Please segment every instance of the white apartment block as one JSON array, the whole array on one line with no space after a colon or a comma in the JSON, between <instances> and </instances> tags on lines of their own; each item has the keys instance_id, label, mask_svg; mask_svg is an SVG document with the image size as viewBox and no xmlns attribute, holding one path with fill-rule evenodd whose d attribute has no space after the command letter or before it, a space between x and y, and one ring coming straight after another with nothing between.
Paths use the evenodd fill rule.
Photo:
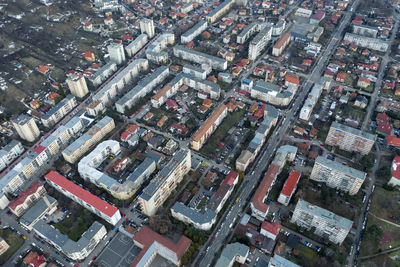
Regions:
<instances>
[{"instance_id":1,"label":"white apartment block","mask_svg":"<svg viewBox=\"0 0 400 267\"><path fill-rule=\"evenodd\" d=\"M93 126L85 133L68 146L67 148L63 150L62 155L66 161L73 164L95 144L101 140L105 136L115 128L115 124L113 119L107 116L106 116L98 122Z\"/></svg>"},{"instance_id":2,"label":"white apartment block","mask_svg":"<svg viewBox=\"0 0 400 267\"><path fill-rule=\"evenodd\" d=\"M16 140L12 140L12 141L3 147L0 151L0 170L2 170L8 166L10 164L23 153L25 149L20 142Z\"/></svg>"},{"instance_id":3,"label":"white apartment block","mask_svg":"<svg viewBox=\"0 0 400 267\"><path fill-rule=\"evenodd\" d=\"M190 207L186 206L182 203L177 201L171 209L171 215L175 218L187 224L191 224L197 229L207 231L211 229L217 218L217 214L215 211L208 209L202 212Z\"/></svg>"},{"instance_id":4,"label":"white apartment block","mask_svg":"<svg viewBox=\"0 0 400 267\"><path fill-rule=\"evenodd\" d=\"M165 50L168 44L169 45L173 45L175 42L175 35L171 33L167 33L160 35L156 40L152 42L146 50L145 52L146 54L146 58L149 60L159 64L167 62L168 58L168 52L163 50Z\"/></svg>"},{"instance_id":5,"label":"white apartment block","mask_svg":"<svg viewBox=\"0 0 400 267\"><path fill-rule=\"evenodd\" d=\"M92 76L88 78L93 84L95 86L97 86L101 84L109 77L115 72L117 71L117 66L113 61L112 63L111 61L107 63L95 72Z\"/></svg>"},{"instance_id":6,"label":"white apartment block","mask_svg":"<svg viewBox=\"0 0 400 267\"><path fill-rule=\"evenodd\" d=\"M109 54L110 60L118 65L123 64L121 63L125 62L125 53L123 45L120 43L111 43L107 48Z\"/></svg>"},{"instance_id":7,"label":"white apartment block","mask_svg":"<svg viewBox=\"0 0 400 267\"><path fill-rule=\"evenodd\" d=\"M330 160L324 157L319 156L316 160L311 174L310 179L320 182L326 183L327 186L333 188L338 189L342 191L347 192L351 195L356 195L365 180L367 174L366 173L352 168L335 161Z\"/></svg>"},{"instance_id":8,"label":"white apartment block","mask_svg":"<svg viewBox=\"0 0 400 267\"><path fill-rule=\"evenodd\" d=\"M353 32L355 34L373 38L376 38L379 31L380 30L376 27L374 27L366 25L356 24L352 24Z\"/></svg>"},{"instance_id":9,"label":"white apartment block","mask_svg":"<svg viewBox=\"0 0 400 267\"><path fill-rule=\"evenodd\" d=\"M46 113L46 114L42 116L41 121L45 127L49 128L50 127L54 125L70 112L73 108L77 106L78 103L73 95L68 95L63 99Z\"/></svg>"},{"instance_id":10,"label":"white apartment block","mask_svg":"<svg viewBox=\"0 0 400 267\"><path fill-rule=\"evenodd\" d=\"M288 177L278 198L278 202L286 206L288 206L289 203L296 189L301 176L301 173L292 170Z\"/></svg>"},{"instance_id":11,"label":"white apartment block","mask_svg":"<svg viewBox=\"0 0 400 267\"><path fill-rule=\"evenodd\" d=\"M255 22L254 22L250 24L240 32L237 36L237 41L235 41L239 44L244 44L251 36L257 32L259 32L261 28L261 26L259 23Z\"/></svg>"},{"instance_id":12,"label":"white apartment block","mask_svg":"<svg viewBox=\"0 0 400 267\"><path fill-rule=\"evenodd\" d=\"M332 122L328 135L325 141L325 143L331 146L336 146L343 150L351 152L362 153L360 154L364 155L368 154L371 150L374 144L376 139L376 135L371 134L336 122Z\"/></svg>"},{"instance_id":13,"label":"white apartment block","mask_svg":"<svg viewBox=\"0 0 400 267\"><path fill-rule=\"evenodd\" d=\"M82 98L87 95L89 91L86 82L85 77L82 75L72 75L72 77L68 78L66 81L67 84L72 95L73 95L79 98Z\"/></svg>"},{"instance_id":14,"label":"white apartment block","mask_svg":"<svg viewBox=\"0 0 400 267\"><path fill-rule=\"evenodd\" d=\"M272 51L272 55L277 57L281 55L282 54L284 50L290 42L290 37L291 39L290 33L285 33L275 44L273 47Z\"/></svg>"},{"instance_id":15,"label":"white apartment block","mask_svg":"<svg viewBox=\"0 0 400 267\"><path fill-rule=\"evenodd\" d=\"M148 75L137 84L134 88L129 91L122 97L117 101L115 105L118 112L123 113L125 112L125 108L130 108L142 97L143 97L152 91L156 86L160 84L168 77L169 73L169 68L166 66L162 66L157 68L154 72Z\"/></svg>"},{"instance_id":16,"label":"white apartment block","mask_svg":"<svg viewBox=\"0 0 400 267\"><path fill-rule=\"evenodd\" d=\"M254 98L273 105L280 106L285 106L289 105L297 91L297 86L291 86L284 90L278 85L260 80L258 80L255 85L251 89L250 93L252 98Z\"/></svg>"},{"instance_id":17,"label":"white apartment block","mask_svg":"<svg viewBox=\"0 0 400 267\"><path fill-rule=\"evenodd\" d=\"M141 33L143 33L147 34L149 38L153 38L155 34L154 24L153 20L145 18L142 18L140 21L140 27Z\"/></svg>"},{"instance_id":18,"label":"white apartment block","mask_svg":"<svg viewBox=\"0 0 400 267\"><path fill-rule=\"evenodd\" d=\"M295 13L295 16L303 17L305 18L309 18L312 14L312 10L302 8L298 8Z\"/></svg>"},{"instance_id":19,"label":"white apartment block","mask_svg":"<svg viewBox=\"0 0 400 267\"><path fill-rule=\"evenodd\" d=\"M132 57L144 47L148 41L148 37L147 35L142 33L138 37L125 47L126 52L128 56L128 57Z\"/></svg>"},{"instance_id":20,"label":"white apartment block","mask_svg":"<svg viewBox=\"0 0 400 267\"><path fill-rule=\"evenodd\" d=\"M210 66L209 65L205 65L203 64L200 69L200 67L192 66L194 65L185 64L183 67L183 73L189 74L197 78L202 79L206 79L208 74L210 74L212 70Z\"/></svg>"},{"instance_id":21,"label":"white apartment block","mask_svg":"<svg viewBox=\"0 0 400 267\"><path fill-rule=\"evenodd\" d=\"M82 188L61 175L54 171L50 171L49 173L44 176L47 182L61 193L79 204L93 213L97 215L113 225L116 225L121 218L120 212L117 208L96 196L87 191Z\"/></svg>"},{"instance_id":22,"label":"white apartment block","mask_svg":"<svg viewBox=\"0 0 400 267\"><path fill-rule=\"evenodd\" d=\"M374 50L376 50L382 52L386 52L389 47L389 43L385 41L375 38L359 35L350 33L346 33L344 37L344 40L355 44L359 46Z\"/></svg>"},{"instance_id":23,"label":"white apartment block","mask_svg":"<svg viewBox=\"0 0 400 267\"><path fill-rule=\"evenodd\" d=\"M29 117L25 114L21 114L18 118L12 121L12 123L15 129L20 137L21 138L29 142L33 142L35 139L39 137L40 133L40 132L33 118Z\"/></svg>"},{"instance_id":24,"label":"white apartment block","mask_svg":"<svg viewBox=\"0 0 400 267\"><path fill-rule=\"evenodd\" d=\"M271 39L272 33L272 27L266 26L250 41L249 48L248 56L250 60L255 60L261 53L261 52L266 46Z\"/></svg>"},{"instance_id":25,"label":"white apartment block","mask_svg":"<svg viewBox=\"0 0 400 267\"><path fill-rule=\"evenodd\" d=\"M321 94L323 89L322 85L318 84L315 84L312 89L307 98L299 114L299 118L302 120L307 121L310 119L312 112L313 109L319 98Z\"/></svg>"},{"instance_id":26,"label":"white apartment block","mask_svg":"<svg viewBox=\"0 0 400 267\"><path fill-rule=\"evenodd\" d=\"M296 224L307 229L312 229L310 228L315 227L315 234L325 238L336 244L341 244L344 240L350 231L352 227L352 221L337 215L327 210L311 204L301 199L299 199L295 209L292 217L291 222Z\"/></svg>"},{"instance_id":27,"label":"white apartment block","mask_svg":"<svg viewBox=\"0 0 400 267\"><path fill-rule=\"evenodd\" d=\"M207 21L201 20L198 23L181 35L181 42L182 44L186 44L192 41L193 40L204 31L207 29L208 25Z\"/></svg>"},{"instance_id":28,"label":"white apartment block","mask_svg":"<svg viewBox=\"0 0 400 267\"><path fill-rule=\"evenodd\" d=\"M176 45L173 49L174 56L187 60L194 63L201 64L205 64L210 66L214 69L219 70L226 70L227 68L227 61L224 59L189 49L181 45Z\"/></svg>"},{"instance_id":29,"label":"white apartment block","mask_svg":"<svg viewBox=\"0 0 400 267\"><path fill-rule=\"evenodd\" d=\"M13 200L9 203L8 208L12 211L15 216L19 217L34 204L38 200L45 195L46 195L46 191L43 185L38 181L37 182L33 182L27 190L20 193L18 198Z\"/></svg>"},{"instance_id":30,"label":"white apartment block","mask_svg":"<svg viewBox=\"0 0 400 267\"><path fill-rule=\"evenodd\" d=\"M206 141L218 127L222 122L227 115L228 111L228 107L224 104L220 104L216 110L209 116L203 124L196 132L192 137L191 140L191 148L194 150L199 151Z\"/></svg>"},{"instance_id":31,"label":"white apartment block","mask_svg":"<svg viewBox=\"0 0 400 267\"><path fill-rule=\"evenodd\" d=\"M184 176L190 171L191 167L191 154L190 150L184 150L182 149L176 153L166 166L163 168L143 191L138 200L140 204L142 212L148 216L154 215L158 209L182 180Z\"/></svg>"},{"instance_id":32,"label":"white apartment block","mask_svg":"<svg viewBox=\"0 0 400 267\"><path fill-rule=\"evenodd\" d=\"M78 171L80 175L84 180L89 181L98 187L102 188L112 195L114 197L118 199L128 199L134 195L134 194L139 188L144 180L148 178L156 169L156 165L155 161L148 157L130 174L123 183L118 182L117 180L102 172L97 169L109 155L115 156L119 155L121 151L119 142L112 140L106 140L98 145L92 152L80 160L78 164Z\"/></svg>"},{"instance_id":33,"label":"white apartment block","mask_svg":"<svg viewBox=\"0 0 400 267\"><path fill-rule=\"evenodd\" d=\"M206 15L206 18L207 22L211 24L215 22L223 15L229 11L231 7L235 4L235 0L225 0L225 1L221 3L218 7L214 8L210 13Z\"/></svg>"}]
</instances>

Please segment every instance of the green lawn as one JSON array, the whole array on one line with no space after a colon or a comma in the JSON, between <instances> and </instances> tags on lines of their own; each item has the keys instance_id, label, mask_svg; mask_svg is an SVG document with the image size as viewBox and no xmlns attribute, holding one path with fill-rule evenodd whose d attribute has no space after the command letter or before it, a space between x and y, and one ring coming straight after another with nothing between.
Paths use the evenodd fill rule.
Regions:
<instances>
[{"instance_id":1,"label":"green lawn","mask_svg":"<svg viewBox=\"0 0 400 267\"><path fill-rule=\"evenodd\" d=\"M292 257L291 260L292 261L303 266L314 266L315 262L316 264L316 259L319 257L316 252L313 249L309 248L302 244L298 244L296 250L298 250L299 254Z\"/></svg>"},{"instance_id":2,"label":"green lawn","mask_svg":"<svg viewBox=\"0 0 400 267\"><path fill-rule=\"evenodd\" d=\"M76 241L78 241L82 235L90 226L93 222L92 214L88 211L88 210L84 209L79 214L79 216L73 216L73 214L71 214L69 218L66 218L62 221L54 224L52 225L62 233L68 236L71 240Z\"/></svg>"},{"instance_id":3,"label":"green lawn","mask_svg":"<svg viewBox=\"0 0 400 267\"><path fill-rule=\"evenodd\" d=\"M24 239L10 229L8 228L3 230L0 230L0 235L8 244L10 246L5 253L0 256L0 265L4 264L22 245L24 243Z\"/></svg>"}]
</instances>

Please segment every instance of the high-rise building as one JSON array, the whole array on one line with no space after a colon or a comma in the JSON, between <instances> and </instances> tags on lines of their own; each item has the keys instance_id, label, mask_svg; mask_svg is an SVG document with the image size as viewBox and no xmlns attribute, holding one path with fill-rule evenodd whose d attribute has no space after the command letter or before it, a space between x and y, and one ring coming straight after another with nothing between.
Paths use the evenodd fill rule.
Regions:
<instances>
[{"instance_id":1,"label":"high-rise building","mask_svg":"<svg viewBox=\"0 0 400 267\"><path fill-rule=\"evenodd\" d=\"M123 45L119 43L112 43L107 47L110 58L111 61L114 62L119 65L125 62L125 53Z\"/></svg>"},{"instance_id":2,"label":"high-rise building","mask_svg":"<svg viewBox=\"0 0 400 267\"><path fill-rule=\"evenodd\" d=\"M38 128L34 119L23 114L16 119L12 121L14 127L17 132L21 138L27 141L32 142L38 137L39 137L40 133L39 128Z\"/></svg>"},{"instance_id":3,"label":"high-rise building","mask_svg":"<svg viewBox=\"0 0 400 267\"><path fill-rule=\"evenodd\" d=\"M145 18L144 18L140 20L140 27L141 33L145 33L147 34L149 38L153 38L155 34L154 25L153 20Z\"/></svg>"},{"instance_id":4,"label":"high-rise building","mask_svg":"<svg viewBox=\"0 0 400 267\"><path fill-rule=\"evenodd\" d=\"M70 90L71 94L72 94L77 97L81 98L83 97L89 92L87 86L85 78L83 75L75 75L72 77L67 79L66 81Z\"/></svg>"},{"instance_id":5,"label":"high-rise building","mask_svg":"<svg viewBox=\"0 0 400 267\"><path fill-rule=\"evenodd\" d=\"M295 209L292 217L291 222L296 224L307 229L315 228L314 233L320 236L328 239L332 242L336 244L341 244L344 240L352 227L352 221L337 215L327 210L317 206L311 204L301 199L299 199Z\"/></svg>"}]
</instances>

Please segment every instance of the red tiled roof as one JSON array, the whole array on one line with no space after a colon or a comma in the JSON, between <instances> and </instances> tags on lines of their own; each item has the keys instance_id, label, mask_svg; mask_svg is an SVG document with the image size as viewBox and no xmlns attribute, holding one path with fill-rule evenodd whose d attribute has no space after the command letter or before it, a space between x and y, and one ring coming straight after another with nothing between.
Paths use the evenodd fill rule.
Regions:
<instances>
[{"instance_id":1,"label":"red tiled roof","mask_svg":"<svg viewBox=\"0 0 400 267\"><path fill-rule=\"evenodd\" d=\"M229 186L233 186L233 184L234 184L236 180L239 176L237 172L231 170L225 178L223 182L224 183L228 184Z\"/></svg>"},{"instance_id":2,"label":"red tiled roof","mask_svg":"<svg viewBox=\"0 0 400 267\"><path fill-rule=\"evenodd\" d=\"M386 138L387 144L391 146L400 147L400 138L395 137L390 135L387 135Z\"/></svg>"},{"instance_id":3,"label":"red tiled roof","mask_svg":"<svg viewBox=\"0 0 400 267\"><path fill-rule=\"evenodd\" d=\"M120 211L115 207L106 202L77 185L58 173L54 171L50 171L49 173L45 175L45 179L49 180L58 185L66 191L72 194L96 209L110 217L111 217L116 213Z\"/></svg>"},{"instance_id":4,"label":"red tiled roof","mask_svg":"<svg viewBox=\"0 0 400 267\"><path fill-rule=\"evenodd\" d=\"M287 180L286 181L281 193L287 196L291 196L293 192L293 191L297 184L299 180L301 175L299 172L295 171L291 171Z\"/></svg>"},{"instance_id":5,"label":"red tiled roof","mask_svg":"<svg viewBox=\"0 0 400 267\"><path fill-rule=\"evenodd\" d=\"M127 133L128 132L131 133L135 133L139 128L139 126L131 124L126 128Z\"/></svg>"},{"instance_id":6,"label":"red tiled roof","mask_svg":"<svg viewBox=\"0 0 400 267\"><path fill-rule=\"evenodd\" d=\"M182 235L180 239L177 243L173 243L173 242L160 235L152 230L146 226L143 226L135 235L133 238L134 241L138 243L143 247L141 251L138 255L130 265L132 267L136 266L142 258L153 243L156 242L162 245L175 253L178 260L180 259L189 247L192 241L188 238L186 236Z\"/></svg>"},{"instance_id":7,"label":"red tiled roof","mask_svg":"<svg viewBox=\"0 0 400 267\"><path fill-rule=\"evenodd\" d=\"M379 123L379 124L377 128L377 131L382 133L390 135L392 133L393 129L393 125L388 122L383 122Z\"/></svg>"},{"instance_id":8,"label":"red tiled roof","mask_svg":"<svg viewBox=\"0 0 400 267\"><path fill-rule=\"evenodd\" d=\"M396 178L396 179L400 180L400 156L396 155L393 161L392 166L392 177Z\"/></svg>"},{"instance_id":9,"label":"red tiled roof","mask_svg":"<svg viewBox=\"0 0 400 267\"><path fill-rule=\"evenodd\" d=\"M36 182L32 182L29 188L25 191L23 191L20 193L18 198L14 200L9 203L9 208L13 210L19 205L25 202L26 198L31 195L37 192L38 188L42 186L42 184L38 181Z\"/></svg>"},{"instance_id":10,"label":"red tiled roof","mask_svg":"<svg viewBox=\"0 0 400 267\"><path fill-rule=\"evenodd\" d=\"M259 210L265 213L268 210L269 206L265 203L263 201L272 183L275 179L278 174L280 167L279 165L273 164L269 167L269 168L259 186L253 197L252 202L254 207Z\"/></svg>"},{"instance_id":11,"label":"red tiled roof","mask_svg":"<svg viewBox=\"0 0 400 267\"><path fill-rule=\"evenodd\" d=\"M34 152L38 154L39 154L45 150L47 148L41 145L39 145L32 151Z\"/></svg>"},{"instance_id":12,"label":"red tiled roof","mask_svg":"<svg viewBox=\"0 0 400 267\"><path fill-rule=\"evenodd\" d=\"M285 77L285 81L298 85L299 83L299 77L297 75L289 73L287 73L287 75Z\"/></svg>"},{"instance_id":13,"label":"red tiled roof","mask_svg":"<svg viewBox=\"0 0 400 267\"><path fill-rule=\"evenodd\" d=\"M131 133L126 131L122 133L120 138L122 139L120 140L126 140L129 136Z\"/></svg>"},{"instance_id":14,"label":"red tiled roof","mask_svg":"<svg viewBox=\"0 0 400 267\"><path fill-rule=\"evenodd\" d=\"M264 221L261 227L266 231L267 231L273 234L273 235L277 235L278 234L281 227L281 225L279 223L275 222L272 223L267 221Z\"/></svg>"}]
</instances>

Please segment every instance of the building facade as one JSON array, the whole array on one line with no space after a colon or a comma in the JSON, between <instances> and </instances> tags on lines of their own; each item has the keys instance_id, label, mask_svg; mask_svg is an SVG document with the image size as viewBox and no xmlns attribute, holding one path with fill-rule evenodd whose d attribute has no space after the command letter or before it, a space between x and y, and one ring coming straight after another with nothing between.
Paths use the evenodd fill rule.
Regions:
<instances>
[{"instance_id":1,"label":"building facade","mask_svg":"<svg viewBox=\"0 0 400 267\"><path fill-rule=\"evenodd\" d=\"M344 40L355 44L359 46L374 50L376 50L382 52L386 52L389 47L389 43L379 39L350 33L346 33L344 37Z\"/></svg>"},{"instance_id":2,"label":"building facade","mask_svg":"<svg viewBox=\"0 0 400 267\"><path fill-rule=\"evenodd\" d=\"M291 171L291 172L289 176L285 182L282 190L278 198L278 202L286 206L288 206L289 203L297 187L298 182L300 179L301 175L302 174L296 171Z\"/></svg>"},{"instance_id":3,"label":"building facade","mask_svg":"<svg viewBox=\"0 0 400 267\"><path fill-rule=\"evenodd\" d=\"M120 43L111 43L107 48L109 54L110 60L118 65L121 65L124 61L125 63L125 53L123 45Z\"/></svg>"},{"instance_id":4,"label":"building facade","mask_svg":"<svg viewBox=\"0 0 400 267\"><path fill-rule=\"evenodd\" d=\"M148 41L148 37L147 34L142 33L133 41L125 47L126 52L129 58L133 56L143 48Z\"/></svg>"},{"instance_id":5,"label":"building facade","mask_svg":"<svg viewBox=\"0 0 400 267\"><path fill-rule=\"evenodd\" d=\"M208 25L207 21L201 20L198 23L181 35L181 42L182 44L186 44L192 41L193 40L204 31L207 29Z\"/></svg>"},{"instance_id":6,"label":"building facade","mask_svg":"<svg viewBox=\"0 0 400 267\"><path fill-rule=\"evenodd\" d=\"M34 141L39 137L40 133L39 128L38 128L36 123L33 118L29 117L26 115L22 114L16 119L12 121L12 123L15 129L20 137L21 138L29 142L33 142Z\"/></svg>"},{"instance_id":7,"label":"building facade","mask_svg":"<svg viewBox=\"0 0 400 267\"><path fill-rule=\"evenodd\" d=\"M27 190L20 193L18 198L10 202L8 207L15 215L15 216L19 217L42 197L46 195L46 191L43 185L38 181L37 182L33 182Z\"/></svg>"},{"instance_id":8,"label":"building facade","mask_svg":"<svg viewBox=\"0 0 400 267\"><path fill-rule=\"evenodd\" d=\"M224 59L203 53L193 50L192 50L181 45L176 45L173 49L174 56L181 58L185 60L199 64L205 64L210 66L214 69L219 70L226 70L227 68L227 61Z\"/></svg>"},{"instance_id":9,"label":"building facade","mask_svg":"<svg viewBox=\"0 0 400 267\"><path fill-rule=\"evenodd\" d=\"M24 152L25 149L20 142L16 140L12 140L12 141L3 147L0 151L0 170L2 170L8 166L9 165Z\"/></svg>"},{"instance_id":10,"label":"building facade","mask_svg":"<svg viewBox=\"0 0 400 267\"><path fill-rule=\"evenodd\" d=\"M250 41L249 48L248 56L250 60L255 60L261 53L261 52L266 46L271 39L272 33L272 27L266 26Z\"/></svg>"},{"instance_id":11,"label":"building facade","mask_svg":"<svg viewBox=\"0 0 400 267\"><path fill-rule=\"evenodd\" d=\"M73 75L73 77L67 79L66 82L70 90L71 94L79 98L82 98L87 95L89 91L86 82L85 77L82 75Z\"/></svg>"},{"instance_id":12,"label":"building facade","mask_svg":"<svg viewBox=\"0 0 400 267\"><path fill-rule=\"evenodd\" d=\"M48 128L54 125L70 112L78 104L75 97L72 95L68 95L63 99L46 113L46 114L42 116L41 120L44 126Z\"/></svg>"}]
</instances>

